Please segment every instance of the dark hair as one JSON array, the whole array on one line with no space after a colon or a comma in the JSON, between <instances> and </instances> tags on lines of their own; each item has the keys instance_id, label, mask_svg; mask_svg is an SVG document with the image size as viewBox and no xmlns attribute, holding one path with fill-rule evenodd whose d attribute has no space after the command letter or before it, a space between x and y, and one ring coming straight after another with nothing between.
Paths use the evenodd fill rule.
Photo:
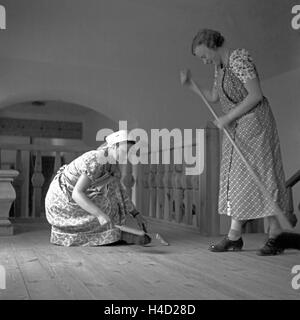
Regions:
<instances>
[{"instance_id":1,"label":"dark hair","mask_svg":"<svg viewBox=\"0 0 300 320\"><path fill-rule=\"evenodd\" d=\"M224 37L217 31L216 31L209 29L200 29L194 38L192 42L192 48L191 46L192 54L195 55L195 51L196 47L202 44L206 46L210 49L216 49L222 46L224 42Z\"/></svg>"}]
</instances>

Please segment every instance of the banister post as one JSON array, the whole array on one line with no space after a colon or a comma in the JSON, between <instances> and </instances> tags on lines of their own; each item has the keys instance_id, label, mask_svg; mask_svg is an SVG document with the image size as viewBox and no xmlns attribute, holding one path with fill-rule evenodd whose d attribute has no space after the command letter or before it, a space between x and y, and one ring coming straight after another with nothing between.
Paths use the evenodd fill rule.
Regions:
<instances>
[{"instance_id":1,"label":"banister post","mask_svg":"<svg viewBox=\"0 0 300 320\"><path fill-rule=\"evenodd\" d=\"M12 185L12 181L18 176L19 172L15 170L0 170L0 236L5 236L13 234L13 227L9 219L9 212L12 204L16 198L16 193Z\"/></svg>"},{"instance_id":2,"label":"banister post","mask_svg":"<svg viewBox=\"0 0 300 320\"><path fill-rule=\"evenodd\" d=\"M32 211L32 217L41 217L42 201L42 187L44 183L44 177L42 173L42 160L41 151L37 151L36 154L34 169L34 172L31 178L31 180L33 187L33 198L32 202L33 206Z\"/></svg>"},{"instance_id":3,"label":"banister post","mask_svg":"<svg viewBox=\"0 0 300 320\"><path fill-rule=\"evenodd\" d=\"M218 213L218 204L219 182L220 160L220 137L219 130L209 122L205 129L205 143L204 147L205 151L205 158L204 171L200 177L200 196L201 200L200 219L200 231L203 235L212 236L220 234L220 217Z\"/></svg>"},{"instance_id":4,"label":"banister post","mask_svg":"<svg viewBox=\"0 0 300 320\"><path fill-rule=\"evenodd\" d=\"M121 167L121 182L126 189L127 193L131 200L132 196L132 189L135 183L135 181L134 177L132 173L132 164L130 163L126 163L128 164L122 164Z\"/></svg>"}]
</instances>

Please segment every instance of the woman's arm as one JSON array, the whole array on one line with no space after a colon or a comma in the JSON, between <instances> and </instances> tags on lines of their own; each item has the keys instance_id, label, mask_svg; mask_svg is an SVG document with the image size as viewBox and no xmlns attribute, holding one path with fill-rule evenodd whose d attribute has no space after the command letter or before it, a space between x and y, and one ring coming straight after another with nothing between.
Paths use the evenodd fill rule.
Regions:
<instances>
[{"instance_id":1,"label":"woman's arm","mask_svg":"<svg viewBox=\"0 0 300 320\"><path fill-rule=\"evenodd\" d=\"M200 87L196 81L194 79L193 81L200 89L203 93L206 99L210 102L214 103L218 101L219 99L218 93L216 87L216 81L217 71L215 71L215 78L213 88L210 90ZM185 69L180 72L181 79L181 83L188 85L191 85L192 81L192 75L190 70L189 69Z\"/></svg>"},{"instance_id":2,"label":"woman's arm","mask_svg":"<svg viewBox=\"0 0 300 320\"><path fill-rule=\"evenodd\" d=\"M235 108L227 114L228 118L230 122L239 118L243 115L249 111L258 104L258 102L262 100L263 96L263 95L258 78L253 78L255 79L248 80L244 85L248 92L248 94L244 100Z\"/></svg>"},{"instance_id":3,"label":"woman's arm","mask_svg":"<svg viewBox=\"0 0 300 320\"><path fill-rule=\"evenodd\" d=\"M203 88L200 87L200 89L203 93L205 97L209 102L214 103L218 102L219 98L218 92L217 89L217 82L218 72L218 68L219 67L215 66L214 81L212 89L210 90Z\"/></svg>"},{"instance_id":4,"label":"woman's arm","mask_svg":"<svg viewBox=\"0 0 300 320\"><path fill-rule=\"evenodd\" d=\"M204 95L208 101L214 103L218 102L219 98L218 92L217 89L217 84L218 70L218 66L215 65L214 81L213 86L211 90L203 89L202 90L202 91Z\"/></svg>"},{"instance_id":5,"label":"woman's arm","mask_svg":"<svg viewBox=\"0 0 300 320\"><path fill-rule=\"evenodd\" d=\"M235 74L244 85L248 93L244 100L227 114L223 117L222 117L217 125L223 127L233 121L239 118L249 111L259 103L263 98L263 94L261 88L259 78L256 69L255 65L251 56L247 50L243 49L236 49L232 54L229 61L229 65L234 74Z\"/></svg>"},{"instance_id":6,"label":"woman's arm","mask_svg":"<svg viewBox=\"0 0 300 320\"><path fill-rule=\"evenodd\" d=\"M217 90L214 85L211 91L207 89L202 89L200 88L204 95L208 101L214 103L218 102L219 98Z\"/></svg>"},{"instance_id":7,"label":"woman's arm","mask_svg":"<svg viewBox=\"0 0 300 320\"><path fill-rule=\"evenodd\" d=\"M147 225L147 221L144 217L136 208L134 204L128 195L126 190L122 184L120 182L120 189L126 212L127 213L128 213L134 218L137 220L138 224L141 228L142 230L142 228L143 223L146 227Z\"/></svg>"},{"instance_id":8,"label":"woman's arm","mask_svg":"<svg viewBox=\"0 0 300 320\"><path fill-rule=\"evenodd\" d=\"M244 100L236 107L224 116L220 117L218 122L215 121L215 124L221 129L233 121L239 118L246 113L256 106L258 102L262 100L263 96L263 95L258 78L253 78L255 79L248 79L244 85L248 92L248 94Z\"/></svg>"},{"instance_id":9,"label":"woman's arm","mask_svg":"<svg viewBox=\"0 0 300 320\"><path fill-rule=\"evenodd\" d=\"M104 213L87 197L85 192L89 187L91 185L91 181L86 174L83 173L79 178L73 190L72 195L73 200L83 209L89 213L95 216L99 219L100 224L103 225L111 222L109 217Z\"/></svg>"}]
</instances>

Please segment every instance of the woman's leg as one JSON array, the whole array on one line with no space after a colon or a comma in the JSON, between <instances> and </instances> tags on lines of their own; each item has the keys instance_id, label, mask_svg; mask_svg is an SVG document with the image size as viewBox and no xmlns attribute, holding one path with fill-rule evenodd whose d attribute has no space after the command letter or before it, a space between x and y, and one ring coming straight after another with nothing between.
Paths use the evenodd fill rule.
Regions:
<instances>
[{"instance_id":1,"label":"woman's leg","mask_svg":"<svg viewBox=\"0 0 300 320\"><path fill-rule=\"evenodd\" d=\"M219 243L211 245L209 248L210 251L217 252L222 252L232 250L237 251L242 249L243 245L243 241L241 237L242 232L242 228L243 222L239 220L232 218L231 222L231 226L227 236L222 239Z\"/></svg>"},{"instance_id":2,"label":"woman's leg","mask_svg":"<svg viewBox=\"0 0 300 320\"><path fill-rule=\"evenodd\" d=\"M268 228L268 239L265 244L262 248L258 250L257 254L260 255L275 255L279 254L283 252L283 248L277 244L277 238L282 232L283 231L277 216L269 216L265 218L267 220L269 225Z\"/></svg>"},{"instance_id":3,"label":"woman's leg","mask_svg":"<svg viewBox=\"0 0 300 320\"><path fill-rule=\"evenodd\" d=\"M277 237L283 231L279 221L277 217L278 216L268 216L266 218L269 224L269 228L268 233L270 239L273 239Z\"/></svg>"},{"instance_id":4,"label":"woman's leg","mask_svg":"<svg viewBox=\"0 0 300 320\"><path fill-rule=\"evenodd\" d=\"M231 224L230 229L228 235L228 239L232 241L236 241L237 240L241 237L242 231L242 226L243 224L241 220L237 220L233 218L231 220Z\"/></svg>"},{"instance_id":5,"label":"woman's leg","mask_svg":"<svg viewBox=\"0 0 300 320\"><path fill-rule=\"evenodd\" d=\"M270 225L269 230L269 239L273 240L274 244L275 247L279 248L279 252L281 252L286 249L296 249L300 250L300 234L292 232L283 232L282 228L278 219L276 216L270 216L272 217L268 217L269 225Z\"/></svg>"}]
</instances>

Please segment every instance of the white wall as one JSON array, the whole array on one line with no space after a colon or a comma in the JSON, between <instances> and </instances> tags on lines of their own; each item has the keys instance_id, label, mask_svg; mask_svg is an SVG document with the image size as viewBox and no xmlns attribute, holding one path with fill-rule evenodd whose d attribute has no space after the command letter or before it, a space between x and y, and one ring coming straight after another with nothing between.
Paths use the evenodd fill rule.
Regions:
<instances>
[{"instance_id":1,"label":"white wall","mask_svg":"<svg viewBox=\"0 0 300 320\"><path fill-rule=\"evenodd\" d=\"M84 145L93 148L97 146L96 137L97 131L102 128L110 128L114 130L117 129L117 124L107 117L93 110L68 103L66 103L59 101L52 101L41 107L34 107L29 103L22 103L0 109L0 117L16 118L38 120L66 121L82 123L82 141L69 139L71 140L64 145Z\"/></svg>"},{"instance_id":2,"label":"white wall","mask_svg":"<svg viewBox=\"0 0 300 320\"><path fill-rule=\"evenodd\" d=\"M300 68L266 80L262 84L265 96L267 96L270 102L277 124L281 146L282 156L286 179L290 178L294 173L300 169L300 89L299 91ZM293 188L294 204L295 212L298 216L299 222L295 230L300 232L300 213L298 210L298 205L300 201L300 182Z\"/></svg>"},{"instance_id":3,"label":"white wall","mask_svg":"<svg viewBox=\"0 0 300 320\"><path fill-rule=\"evenodd\" d=\"M118 130L118 124L115 122L104 116L92 111L85 115L83 119L83 139L84 143L92 148L97 148L99 145L101 143L96 141L96 135L98 131L98 130L106 128L114 130Z\"/></svg>"},{"instance_id":4,"label":"white wall","mask_svg":"<svg viewBox=\"0 0 300 320\"><path fill-rule=\"evenodd\" d=\"M156 128L200 128L204 126L209 115L200 99L181 87L179 81L179 70L189 66L201 84L210 85L213 72L211 67L201 65L200 61L192 56L190 52L191 41L199 28L209 27L221 30L232 47L242 46L250 49L259 67L262 76L269 76L292 68L300 62L300 55L296 52L298 36L290 25L292 0L279 1L243 0L167 0L161 1L135 0L2 0L1 4L5 5L7 13L7 29L0 34L1 49L0 54L0 106L6 106L19 101L38 99L55 99L72 102L89 107L116 121L127 120L145 129Z\"/></svg>"}]
</instances>

